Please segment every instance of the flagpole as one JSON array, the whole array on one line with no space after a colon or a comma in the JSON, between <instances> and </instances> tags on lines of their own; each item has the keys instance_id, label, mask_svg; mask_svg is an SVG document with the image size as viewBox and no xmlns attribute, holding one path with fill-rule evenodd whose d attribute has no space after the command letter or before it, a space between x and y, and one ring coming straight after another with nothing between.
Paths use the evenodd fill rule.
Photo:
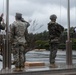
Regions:
<instances>
[{"instance_id":1,"label":"flagpole","mask_svg":"<svg viewBox=\"0 0 76 75\"><path fill-rule=\"evenodd\" d=\"M6 0L6 68L10 69L11 67L11 52L9 48L9 37L8 39L9 33L8 29L9 23L9 0Z\"/></svg>"},{"instance_id":2,"label":"flagpole","mask_svg":"<svg viewBox=\"0 0 76 75\"><path fill-rule=\"evenodd\" d=\"M67 0L68 7L67 8L67 16L68 26L67 35L66 48L66 64L69 66L73 65L72 64L72 42L70 38L70 0Z\"/></svg>"}]
</instances>

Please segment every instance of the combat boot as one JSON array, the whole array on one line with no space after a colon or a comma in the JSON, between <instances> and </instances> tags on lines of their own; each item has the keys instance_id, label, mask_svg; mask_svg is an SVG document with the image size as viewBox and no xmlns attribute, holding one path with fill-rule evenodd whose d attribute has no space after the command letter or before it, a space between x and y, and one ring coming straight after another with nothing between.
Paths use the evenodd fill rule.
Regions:
<instances>
[{"instance_id":1,"label":"combat boot","mask_svg":"<svg viewBox=\"0 0 76 75\"><path fill-rule=\"evenodd\" d=\"M25 69L21 67L17 67L15 68L14 69L15 72L23 71Z\"/></svg>"},{"instance_id":2,"label":"combat boot","mask_svg":"<svg viewBox=\"0 0 76 75\"><path fill-rule=\"evenodd\" d=\"M50 64L50 68L58 68L58 67L55 63L51 63L53 64Z\"/></svg>"},{"instance_id":3,"label":"combat boot","mask_svg":"<svg viewBox=\"0 0 76 75\"><path fill-rule=\"evenodd\" d=\"M14 68L13 72L14 71L17 72L22 70L19 68Z\"/></svg>"}]
</instances>

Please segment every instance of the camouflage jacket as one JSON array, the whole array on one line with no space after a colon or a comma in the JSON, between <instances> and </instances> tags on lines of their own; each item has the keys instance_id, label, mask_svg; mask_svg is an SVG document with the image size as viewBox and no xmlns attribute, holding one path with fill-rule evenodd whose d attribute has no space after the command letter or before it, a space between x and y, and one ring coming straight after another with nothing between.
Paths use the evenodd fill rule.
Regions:
<instances>
[{"instance_id":1,"label":"camouflage jacket","mask_svg":"<svg viewBox=\"0 0 76 75\"><path fill-rule=\"evenodd\" d=\"M10 41L13 41L11 42L15 44L16 43L24 43L22 44L26 43L26 38L25 40L26 34L25 36L27 29L27 23L19 21L15 21L11 24L10 28L11 32L10 30Z\"/></svg>"},{"instance_id":2,"label":"camouflage jacket","mask_svg":"<svg viewBox=\"0 0 76 75\"><path fill-rule=\"evenodd\" d=\"M2 17L0 17L0 30L4 30L5 28L5 23L1 23L2 19Z\"/></svg>"},{"instance_id":3,"label":"camouflage jacket","mask_svg":"<svg viewBox=\"0 0 76 75\"><path fill-rule=\"evenodd\" d=\"M64 27L57 23L53 22L49 22L48 24L49 36L50 40L53 42L54 41L58 41L60 37L60 36L64 30Z\"/></svg>"}]
</instances>

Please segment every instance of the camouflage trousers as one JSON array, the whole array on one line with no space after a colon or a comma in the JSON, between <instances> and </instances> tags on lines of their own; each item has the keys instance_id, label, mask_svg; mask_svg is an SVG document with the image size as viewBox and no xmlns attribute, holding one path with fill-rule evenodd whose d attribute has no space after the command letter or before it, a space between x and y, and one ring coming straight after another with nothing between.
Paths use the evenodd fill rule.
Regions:
<instances>
[{"instance_id":1,"label":"camouflage trousers","mask_svg":"<svg viewBox=\"0 0 76 75\"><path fill-rule=\"evenodd\" d=\"M23 45L17 44L16 43L13 47L13 51L11 52L13 52L13 56L15 64L16 69L17 68L21 68L24 67L25 58L25 54L24 49L25 49Z\"/></svg>"},{"instance_id":2,"label":"camouflage trousers","mask_svg":"<svg viewBox=\"0 0 76 75\"><path fill-rule=\"evenodd\" d=\"M58 47L58 43L52 43L54 42L50 43L50 59L49 57L50 64L54 64L55 62L55 60L57 52Z\"/></svg>"}]
</instances>

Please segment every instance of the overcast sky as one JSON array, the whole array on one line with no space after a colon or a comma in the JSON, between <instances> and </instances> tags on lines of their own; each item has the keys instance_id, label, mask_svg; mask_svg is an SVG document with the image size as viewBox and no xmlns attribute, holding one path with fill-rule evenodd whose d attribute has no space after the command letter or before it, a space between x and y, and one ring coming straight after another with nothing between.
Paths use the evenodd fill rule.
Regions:
<instances>
[{"instance_id":1,"label":"overcast sky","mask_svg":"<svg viewBox=\"0 0 76 75\"><path fill-rule=\"evenodd\" d=\"M10 9L9 14L9 20L11 24L15 19L14 18L16 12L22 13L23 14L23 18L27 21L32 21L30 26L29 28L29 32L33 32L35 33L40 32L46 30L47 30L47 24L50 20L49 18L51 14L56 14L58 18L57 17L57 22L59 23L66 28L67 28L67 0L8 0L10 1L9 4L9 11ZM70 6L71 10L70 9L71 13L71 26L76 26L76 20L75 22L76 18L76 0L70 0L70 4L71 2ZM6 7L5 2L6 4L5 0L0 0L0 15L3 11L4 13L6 12L5 5ZM32 22L35 20L36 22L34 26ZM41 29L40 27L41 25Z\"/></svg>"}]
</instances>

